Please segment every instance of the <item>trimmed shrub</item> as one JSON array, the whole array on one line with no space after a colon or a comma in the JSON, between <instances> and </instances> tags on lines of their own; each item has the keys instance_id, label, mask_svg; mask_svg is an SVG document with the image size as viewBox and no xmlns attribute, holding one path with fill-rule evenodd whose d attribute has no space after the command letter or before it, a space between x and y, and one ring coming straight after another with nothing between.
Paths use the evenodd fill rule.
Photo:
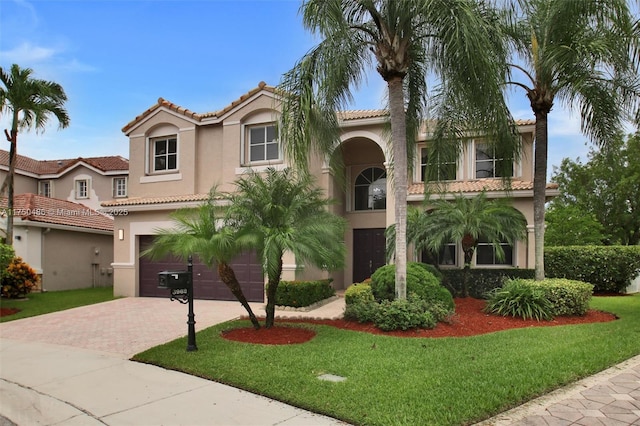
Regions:
<instances>
[{"instance_id":1,"label":"trimmed shrub","mask_svg":"<svg viewBox=\"0 0 640 426\"><path fill-rule=\"evenodd\" d=\"M451 293L445 288L441 286L439 281L433 274L429 272L418 262L407 262L407 294L415 293L420 298L431 303L439 303L449 309L454 309L454 304ZM386 300L391 301L395 299L395 265L386 265L375 271L371 278L371 288L375 299L379 301Z\"/></svg>"},{"instance_id":2,"label":"trimmed shrub","mask_svg":"<svg viewBox=\"0 0 640 426\"><path fill-rule=\"evenodd\" d=\"M335 295L335 290L331 286L332 279L325 279L313 281L281 281L277 287L275 303L280 306L301 307L305 307Z\"/></svg>"},{"instance_id":3,"label":"trimmed shrub","mask_svg":"<svg viewBox=\"0 0 640 426\"><path fill-rule=\"evenodd\" d=\"M374 324L380 329L384 331L401 330L407 330L415 328L434 328L437 324L435 317L429 310L425 301L418 297L414 296L404 300L384 300L380 303L374 318Z\"/></svg>"},{"instance_id":4,"label":"trimmed shrub","mask_svg":"<svg viewBox=\"0 0 640 426\"><path fill-rule=\"evenodd\" d=\"M4 280L7 275L7 268L11 262L15 257L15 252L13 247L9 245L5 244L0 244L0 280Z\"/></svg>"},{"instance_id":5,"label":"trimmed shrub","mask_svg":"<svg viewBox=\"0 0 640 426\"><path fill-rule=\"evenodd\" d=\"M2 281L2 296L8 298L14 298L23 297L36 287L39 281L39 278L37 274L28 264L23 261L20 257L16 256L12 260L6 269L6 274Z\"/></svg>"},{"instance_id":6,"label":"trimmed shrub","mask_svg":"<svg viewBox=\"0 0 640 426\"><path fill-rule=\"evenodd\" d=\"M594 292L610 292L619 293L623 291L640 272L640 246L569 246L565 247L546 247L544 259L546 276L552 278L563 278L586 282L594 285Z\"/></svg>"},{"instance_id":7,"label":"trimmed shrub","mask_svg":"<svg viewBox=\"0 0 640 426\"><path fill-rule=\"evenodd\" d=\"M488 301L484 311L498 315L520 317L524 319L534 318L539 321L540 319L549 320L553 319L553 306L547 298L544 290L539 286L535 286L525 280L514 279L506 282L503 288L494 290L490 292Z\"/></svg>"},{"instance_id":8,"label":"trimmed shrub","mask_svg":"<svg viewBox=\"0 0 640 426\"><path fill-rule=\"evenodd\" d=\"M557 316L584 315L588 310L594 286L590 284L578 281L563 279L552 278L541 281L530 281L530 284L539 287L544 291L545 297L549 300L552 305L552 315Z\"/></svg>"},{"instance_id":9,"label":"trimmed shrub","mask_svg":"<svg viewBox=\"0 0 640 426\"><path fill-rule=\"evenodd\" d=\"M344 319L352 321L356 321L360 323L364 323L373 322L377 315L380 305L374 300L365 301L361 300L355 303L347 304L345 307L344 315Z\"/></svg>"},{"instance_id":10,"label":"trimmed shrub","mask_svg":"<svg viewBox=\"0 0 640 426\"><path fill-rule=\"evenodd\" d=\"M375 300L372 292L370 284L362 283L355 283L348 287L344 294L345 300L345 304L348 306L356 303L365 302L372 302Z\"/></svg>"},{"instance_id":11,"label":"trimmed shrub","mask_svg":"<svg viewBox=\"0 0 640 426\"><path fill-rule=\"evenodd\" d=\"M431 264L420 262L415 262L415 263L434 275L440 282L442 282L443 276L442 272L435 266Z\"/></svg>"}]
</instances>

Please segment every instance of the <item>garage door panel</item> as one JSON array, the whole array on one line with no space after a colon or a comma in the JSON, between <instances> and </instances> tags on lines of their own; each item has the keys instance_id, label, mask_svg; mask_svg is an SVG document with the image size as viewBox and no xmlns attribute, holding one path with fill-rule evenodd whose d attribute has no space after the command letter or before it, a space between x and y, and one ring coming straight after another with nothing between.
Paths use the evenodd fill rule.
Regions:
<instances>
[{"instance_id":1,"label":"garage door panel","mask_svg":"<svg viewBox=\"0 0 640 426\"><path fill-rule=\"evenodd\" d=\"M167 270L187 270L187 262L174 256L168 256L159 260L151 260L145 257L139 257L139 273L140 295L147 297L169 297L169 289L158 288L158 273ZM247 299L252 302L264 302L264 279L255 252L243 254L229 263L233 269ZM216 267L211 268L202 263L198 258L194 256L193 263L194 298L199 299L222 300L236 300L232 293L219 278ZM142 252L153 240L153 236L140 236L140 246Z\"/></svg>"}]
</instances>

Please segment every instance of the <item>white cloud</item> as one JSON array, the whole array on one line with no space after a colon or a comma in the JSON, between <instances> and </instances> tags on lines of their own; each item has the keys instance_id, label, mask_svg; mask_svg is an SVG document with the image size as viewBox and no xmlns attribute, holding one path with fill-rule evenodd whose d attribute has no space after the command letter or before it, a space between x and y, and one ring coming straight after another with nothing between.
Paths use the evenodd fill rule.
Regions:
<instances>
[{"instance_id":1,"label":"white cloud","mask_svg":"<svg viewBox=\"0 0 640 426\"><path fill-rule=\"evenodd\" d=\"M34 45L29 42L22 42L21 44L9 50L4 51L0 51L0 56L4 58L6 62L15 63L22 63L20 64L43 62L52 59L57 53L56 49Z\"/></svg>"}]
</instances>

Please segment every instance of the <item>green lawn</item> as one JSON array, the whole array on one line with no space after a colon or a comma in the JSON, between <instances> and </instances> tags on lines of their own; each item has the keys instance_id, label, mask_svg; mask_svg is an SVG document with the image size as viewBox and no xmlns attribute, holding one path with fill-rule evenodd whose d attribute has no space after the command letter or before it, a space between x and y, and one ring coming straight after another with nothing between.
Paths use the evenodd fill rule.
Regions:
<instances>
[{"instance_id":1,"label":"green lawn","mask_svg":"<svg viewBox=\"0 0 640 426\"><path fill-rule=\"evenodd\" d=\"M63 291L54 291L42 293L30 293L27 300L0 299L0 306L4 308L15 308L20 309L20 312L12 315L0 317L0 322L4 322L53 312L107 301L114 299L113 292L113 287L98 287L92 288Z\"/></svg>"},{"instance_id":2,"label":"green lawn","mask_svg":"<svg viewBox=\"0 0 640 426\"><path fill-rule=\"evenodd\" d=\"M615 313L621 318L610 323L519 329L466 338L398 338L341 330L327 326L309 326L317 331L316 338L304 344L281 346L255 345L228 341L220 337L221 330L242 326L249 326L249 322L233 321L197 333L198 352L186 352L186 337L135 355L134 359L222 382L358 425L462 425L485 419L561 386L601 370L640 353L640 295L622 297L594 298L591 307ZM346 381L337 383L321 381L316 377L324 372L347 377Z\"/></svg>"}]
</instances>

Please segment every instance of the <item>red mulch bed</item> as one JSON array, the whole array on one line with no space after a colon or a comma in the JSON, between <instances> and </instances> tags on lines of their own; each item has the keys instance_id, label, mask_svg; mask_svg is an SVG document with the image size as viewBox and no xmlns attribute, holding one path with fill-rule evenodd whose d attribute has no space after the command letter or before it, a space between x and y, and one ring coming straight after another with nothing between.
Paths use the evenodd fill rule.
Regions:
<instances>
[{"instance_id":1,"label":"red mulch bed","mask_svg":"<svg viewBox=\"0 0 640 426\"><path fill-rule=\"evenodd\" d=\"M20 310L15 308L0 308L0 317L8 316L20 312Z\"/></svg>"},{"instance_id":2,"label":"red mulch bed","mask_svg":"<svg viewBox=\"0 0 640 426\"><path fill-rule=\"evenodd\" d=\"M362 324L352 321L336 320L281 319L276 322L323 324L344 329L383 335L406 337L459 337L470 336L517 328L580 324L611 321L618 318L613 314L594 310L590 310L583 316L557 317L551 321L524 320L519 318L507 317L485 314L482 310L487 301L471 298L455 298L455 314L451 319L450 323L439 323L434 329L428 330L421 329L401 331L384 332L378 329L372 324ZM267 344L283 344L302 343L314 337L315 332L302 328L277 325L269 329L254 330L252 327L229 330L222 333L223 338L250 343Z\"/></svg>"}]
</instances>

